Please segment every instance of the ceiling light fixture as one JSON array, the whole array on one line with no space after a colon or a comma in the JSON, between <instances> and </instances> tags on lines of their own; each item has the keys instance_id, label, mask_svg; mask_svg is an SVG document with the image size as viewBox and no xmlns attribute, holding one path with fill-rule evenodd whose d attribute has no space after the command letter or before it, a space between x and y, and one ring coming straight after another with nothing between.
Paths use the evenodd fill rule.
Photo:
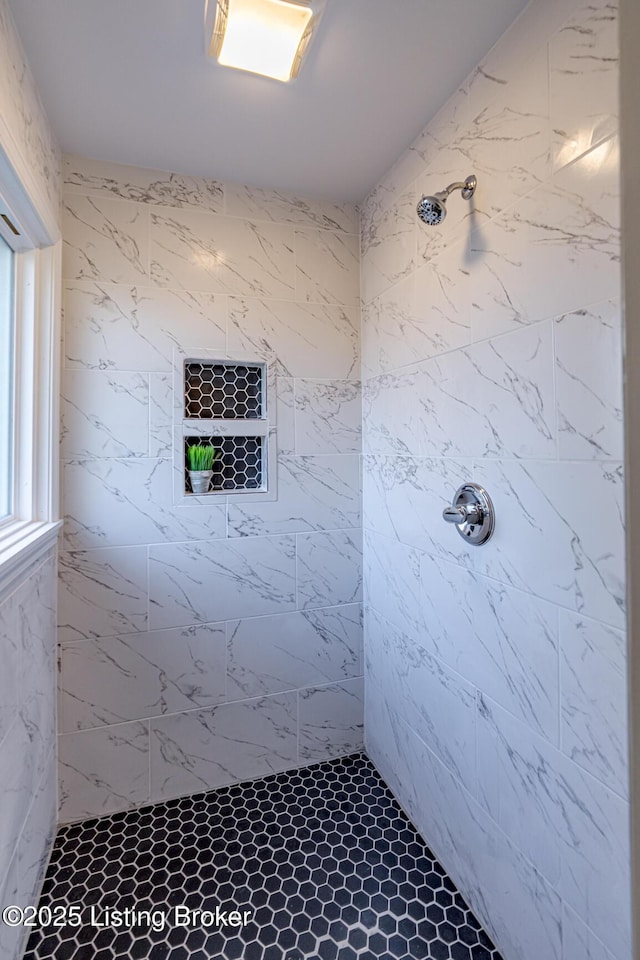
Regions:
<instances>
[{"instance_id":1,"label":"ceiling light fixture","mask_svg":"<svg viewBox=\"0 0 640 960\"><path fill-rule=\"evenodd\" d=\"M286 82L297 77L314 30L320 17L325 0L236 0L207 0L206 21L207 53L221 64Z\"/></svg>"}]
</instances>

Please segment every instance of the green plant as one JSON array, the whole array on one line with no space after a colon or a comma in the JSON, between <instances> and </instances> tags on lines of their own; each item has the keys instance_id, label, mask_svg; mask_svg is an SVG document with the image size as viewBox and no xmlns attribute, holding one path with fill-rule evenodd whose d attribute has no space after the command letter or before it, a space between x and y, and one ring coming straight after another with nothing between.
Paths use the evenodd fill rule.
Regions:
<instances>
[{"instance_id":1,"label":"green plant","mask_svg":"<svg viewBox=\"0 0 640 960\"><path fill-rule=\"evenodd\" d=\"M190 471L207 471L212 469L212 465L220 457L220 451L215 449L213 445L189 445L187 452L188 462Z\"/></svg>"}]
</instances>

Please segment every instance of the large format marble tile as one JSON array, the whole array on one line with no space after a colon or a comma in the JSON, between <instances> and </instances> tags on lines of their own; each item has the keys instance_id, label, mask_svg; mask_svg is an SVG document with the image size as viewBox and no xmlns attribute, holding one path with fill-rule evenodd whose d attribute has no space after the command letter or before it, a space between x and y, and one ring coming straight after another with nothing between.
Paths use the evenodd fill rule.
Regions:
<instances>
[{"instance_id":1,"label":"large format marble tile","mask_svg":"<svg viewBox=\"0 0 640 960\"><path fill-rule=\"evenodd\" d=\"M415 267L415 260L417 220L413 190L408 188L387 210L380 211L378 216L363 217L361 221L361 294L363 302L367 303L410 274Z\"/></svg>"},{"instance_id":2,"label":"large format marble tile","mask_svg":"<svg viewBox=\"0 0 640 960\"><path fill-rule=\"evenodd\" d=\"M62 733L176 712L217 704L225 699L226 639L224 625L209 624L170 630L62 644L60 654L60 724Z\"/></svg>"},{"instance_id":3,"label":"large format marble tile","mask_svg":"<svg viewBox=\"0 0 640 960\"><path fill-rule=\"evenodd\" d=\"M132 722L62 735L59 739L59 788L60 818L62 822L84 819L131 808L149 800L149 737L148 722Z\"/></svg>"},{"instance_id":4,"label":"large format marble tile","mask_svg":"<svg viewBox=\"0 0 640 960\"><path fill-rule=\"evenodd\" d=\"M77 281L66 284L64 294L65 326L65 362L68 367L108 370L172 371L174 348L186 346L184 339L188 336L188 346L218 350L224 355L226 348L226 298L194 292L167 290L144 286L130 287L107 283Z\"/></svg>"},{"instance_id":5,"label":"large format marble tile","mask_svg":"<svg viewBox=\"0 0 640 960\"><path fill-rule=\"evenodd\" d=\"M173 379L172 374L152 372L149 376L149 456L153 458L172 458L174 451L173 423L174 403Z\"/></svg>"},{"instance_id":6,"label":"large format marble tile","mask_svg":"<svg viewBox=\"0 0 640 960\"><path fill-rule=\"evenodd\" d=\"M295 609L295 576L296 558L295 539L292 535L231 540L192 541L187 543L150 546L149 553L150 624L152 629L233 619L243 616L259 616Z\"/></svg>"},{"instance_id":7,"label":"large format marble tile","mask_svg":"<svg viewBox=\"0 0 640 960\"><path fill-rule=\"evenodd\" d=\"M480 796L489 814L587 924L621 957L628 956L630 947L628 805L598 781L586 774L574 763L489 701L482 697L479 702L478 731L478 761Z\"/></svg>"},{"instance_id":8,"label":"large format marble tile","mask_svg":"<svg viewBox=\"0 0 640 960\"><path fill-rule=\"evenodd\" d=\"M173 501L173 467L170 460L131 459L111 460L103 459L66 462L63 469L64 511L65 515L64 540L68 549L77 550L105 546L117 546L224 537L226 533L226 512L224 504L174 506Z\"/></svg>"},{"instance_id":9,"label":"large format marble tile","mask_svg":"<svg viewBox=\"0 0 640 960\"><path fill-rule=\"evenodd\" d=\"M429 843L504 956L532 960L561 960L561 899L530 862L508 839L479 805L413 731L395 716L381 692L371 683L366 684L366 714L367 750L422 835L429 838Z\"/></svg>"},{"instance_id":10,"label":"large format marble tile","mask_svg":"<svg viewBox=\"0 0 640 960\"><path fill-rule=\"evenodd\" d=\"M147 629L147 548L142 546L135 546L62 553L59 558L59 639L63 641L140 632Z\"/></svg>"},{"instance_id":11,"label":"large format marble tile","mask_svg":"<svg viewBox=\"0 0 640 960\"><path fill-rule=\"evenodd\" d=\"M15 591L0 604L0 647L3 653L3 665L0 674L0 744L4 739L16 716L20 702L19 682L23 653L22 632L20 626L17 598Z\"/></svg>"},{"instance_id":12,"label":"large format marble tile","mask_svg":"<svg viewBox=\"0 0 640 960\"><path fill-rule=\"evenodd\" d=\"M623 482L621 465L613 463L530 461L526 463L484 460L476 463L474 479L486 488L493 500L496 512L496 529L491 542L475 555L475 566L479 572L615 626L623 626L625 594L624 583Z\"/></svg>"},{"instance_id":13,"label":"large format marble tile","mask_svg":"<svg viewBox=\"0 0 640 960\"><path fill-rule=\"evenodd\" d=\"M44 878L56 830L57 818L57 752L52 746L43 773L32 798L21 835L18 842L18 870L19 904L37 904L41 885Z\"/></svg>"},{"instance_id":14,"label":"large format marble tile","mask_svg":"<svg viewBox=\"0 0 640 960\"><path fill-rule=\"evenodd\" d=\"M615 960L614 956L586 925L580 919L571 908L564 904L562 922L563 950L563 960Z\"/></svg>"},{"instance_id":15,"label":"large format marble tile","mask_svg":"<svg viewBox=\"0 0 640 960\"><path fill-rule=\"evenodd\" d=\"M233 297L229 299L228 351L230 356L263 357L274 362L279 377L315 377L331 379L351 379L359 377L359 318L357 308L334 304L269 301Z\"/></svg>"},{"instance_id":16,"label":"large format marble tile","mask_svg":"<svg viewBox=\"0 0 640 960\"><path fill-rule=\"evenodd\" d=\"M18 861L18 855L16 850L10 861L4 861L2 874L0 878L0 896L3 904L25 906L29 905L30 901L21 901L19 894ZM24 952L26 941L24 929L20 927L11 927L3 923L0 926L0 954L10 960L20 960Z\"/></svg>"},{"instance_id":17,"label":"large format marble tile","mask_svg":"<svg viewBox=\"0 0 640 960\"><path fill-rule=\"evenodd\" d=\"M403 457L382 457L366 456L363 461L363 484L367 527L374 532L393 538L418 549L469 566L471 565L473 550L453 529L442 521L442 510L451 503L453 495L459 486L473 476L472 461L445 458Z\"/></svg>"},{"instance_id":18,"label":"large format marble tile","mask_svg":"<svg viewBox=\"0 0 640 960\"><path fill-rule=\"evenodd\" d=\"M176 210L162 214L155 211L150 212L150 274L153 282L163 287L250 296L291 298L294 286L293 230L289 226L267 223L256 224L234 218L212 215L202 211Z\"/></svg>"},{"instance_id":19,"label":"large format marble tile","mask_svg":"<svg viewBox=\"0 0 640 960\"><path fill-rule=\"evenodd\" d=\"M276 440L278 455L282 457L295 455L295 442L294 379L278 377L276 381Z\"/></svg>"},{"instance_id":20,"label":"large format marble tile","mask_svg":"<svg viewBox=\"0 0 640 960\"><path fill-rule=\"evenodd\" d=\"M302 609L362 601L362 535L360 530L339 531L301 534L296 535L297 545L297 604Z\"/></svg>"},{"instance_id":21,"label":"large format marble tile","mask_svg":"<svg viewBox=\"0 0 640 960\"><path fill-rule=\"evenodd\" d=\"M63 162L63 182L65 193L95 196L112 196L149 205L207 210L216 213L223 213L224 199L224 186L219 181L141 168L70 155L65 155Z\"/></svg>"},{"instance_id":22,"label":"large format marble tile","mask_svg":"<svg viewBox=\"0 0 640 960\"><path fill-rule=\"evenodd\" d=\"M267 220L306 226L312 226L334 231L342 231L353 234L358 232L357 214L354 205L349 203L334 203L330 201L304 199L282 191L262 189L238 184L225 184L226 214L256 220Z\"/></svg>"},{"instance_id":23,"label":"large format marble tile","mask_svg":"<svg viewBox=\"0 0 640 960\"><path fill-rule=\"evenodd\" d=\"M473 370L469 373L473 409L482 411L485 429L480 435L483 447L479 455L527 458L556 458L556 432L554 397L552 323L543 323L472 346L463 351ZM459 415L458 430L469 425L469 417Z\"/></svg>"},{"instance_id":24,"label":"large format marble tile","mask_svg":"<svg viewBox=\"0 0 640 960\"><path fill-rule=\"evenodd\" d=\"M383 690L388 701L394 705L398 714L472 794L476 792L475 688L426 651L420 637L412 636L400 631L373 610L366 615L366 677L377 688Z\"/></svg>"},{"instance_id":25,"label":"large format marble tile","mask_svg":"<svg viewBox=\"0 0 640 960\"><path fill-rule=\"evenodd\" d=\"M442 230L418 227L417 242L418 256L430 260L455 241L458 234L464 235L498 214L550 176L550 141L547 51L543 46L536 51L532 48L517 75L508 79L499 74L495 80L476 74L467 93L468 102L463 110L450 113L449 121L430 125L431 138L423 144L424 167L417 181L416 199L423 193L430 194L471 173L477 176L478 186L471 202L459 201L460 194L454 194L449 203L449 215Z\"/></svg>"},{"instance_id":26,"label":"large format marble tile","mask_svg":"<svg viewBox=\"0 0 640 960\"><path fill-rule=\"evenodd\" d=\"M356 677L362 673L362 620L360 604L348 604L339 606L227 622L228 650L228 669L227 695L229 700L247 698Z\"/></svg>"},{"instance_id":27,"label":"large format marble tile","mask_svg":"<svg viewBox=\"0 0 640 960\"><path fill-rule=\"evenodd\" d=\"M563 459L623 459L622 334L621 305L619 299L602 303L561 316L554 322L556 377L556 395L559 453Z\"/></svg>"},{"instance_id":28,"label":"large format marble tile","mask_svg":"<svg viewBox=\"0 0 640 960\"><path fill-rule=\"evenodd\" d=\"M61 456L66 459L80 457L147 457L149 450L149 384L147 376L136 372L106 372L95 370L65 370L61 404Z\"/></svg>"},{"instance_id":29,"label":"large format marble tile","mask_svg":"<svg viewBox=\"0 0 640 960\"><path fill-rule=\"evenodd\" d=\"M592 0L578 8L566 24L551 37L549 45L550 101L554 161L557 168L571 162L593 146L617 131L618 104L619 50L617 12L617 3L610 0Z\"/></svg>"},{"instance_id":30,"label":"large format marble tile","mask_svg":"<svg viewBox=\"0 0 640 960\"><path fill-rule=\"evenodd\" d=\"M366 382L363 400L365 419L365 451L377 453L412 453L442 457L505 456L526 457L553 457L556 452L553 382L552 324L543 324L429 359L411 367Z\"/></svg>"},{"instance_id":31,"label":"large format marble tile","mask_svg":"<svg viewBox=\"0 0 640 960\"><path fill-rule=\"evenodd\" d=\"M295 230L296 271L296 294L298 299L314 303L335 303L353 307L359 305L359 253L357 236L333 233L327 231Z\"/></svg>"},{"instance_id":32,"label":"large format marble tile","mask_svg":"<svg viewBox=\"0 0 640 960\"><path fill-rule=\"evenodd\" d=\"M3 789L2 812L0 819L0 864L6 867L10 862L24 823L27 810L36 789L42 771L38 771L37 759L31 744L31 730L23 718L18 714L0 745L0 775Z\"/></svg>"},{"instance_id":33,"label":"large format marble tile","mask_svg":"<svg viewBox=\"0 0 640 960\"><path fill-rule=\"evenodd\" d=\"M609 787L626 798L629 790L627 744L628 733L627 718L626 643L624 633L583 617L561 609L560 620L561 743L563 751L587 771L600 779Z\"/></svg>"},{"instance_id":34,"label":"large format marble tile","mask_svg":"<svg viewBox=\"0 0 640 960\"><path fill-rule=\"evenodd\" d=\"M227 704L208 710L173 715L151 721L151 794L154 801L215 788L232 783L256 778L294 766L297 761L297 709L295 692L275 696Z\"/></svg>"},{"instance_id":35,"label":"large format marble tile","mask_svg":"<svg viewBox=\"0 0 640 960\"><path fill-rule=\"evenodd\" d=\"M297 454L360 454L362 445L361 428L362 413L360 381L308 380L295 380L295 416L296 450Z\"/></svg>"},{"instance_id":36,"label":"large format marble tile","mask_svg":"<svg viewBox=\"0 0 640 960\"><path fill-rule=\"evenodd\" d=\"M299 754L301 762L312 762L348 755L361 750L363 742L364 700L364 680L360 677L339 683L302 690L298 693L299 713Z\"/></svg>"},{"instance_id":37,"label":"large format marble tile","mask_svg":"<svg viewBox=\"0 0 640 960\"><path fill-rule=\"evenodd\" d=\"M19 715L29 731L30 749L34 763L35 775L39 780L48 757L54 746L56 729L56 704L55 687L56 665L56 562L51 557L30 573L16 594L17 615L20 626L20 660L17 678L19 702Z\"/></svg>"},{"instance_id":38,"label":"large format marble tile","mask_svg":"<svg viewBox=\"0 0 640 960\"><path fill-rule=\"evenodd\" d=\"M559 315L618 295L620 270L618 148L615 137L559 172L552 180L536 189L471 237L468 276L449 293L456 304L470 304L474 339L483 339L525 324Z\"/></svg>"},{"instance_id":39,"label":"large format marble tile","mask_svg":"<svg viewBox=\"0 0 640 960\"><path fill-rule=\"evenodd\" d=\"M278 464L278 499L274 501L246 502L239 498L230 498L228 508L228 535L232 537L301 532L315 530L349 528L360 525L360 465L358 456L336 456L280 457Z\"/></svg>"},{"instance_id":40,"label":"large format marble tile","mask_svg":"<svg viewBox=\"0 0 640 960\"><path fill-rule=\"evenodd\" d=\"M109 198L68 195L63 204L62 230L64 238L62 270L62 277L69 280L98 280L129 284L148 282L149 256L149 228L147 211L137 204Z\"/></svg>"},{"instance_id":41,"label":"large format marble tile","mask_svg":"<svg viewBox=\"0 0 640 960\"><path fill-rule=\"evenodd\" d=\"M508 587L440 559L424 555L421 559L422 608L425 629L417 636L424 647L442 660L468 681L555 744L559 743L558 608L528 593Z\"/></svg>"},{"instance_id":42,"label":"large format marble tile","mask_svg":"<svg viewBox=\"0 0 640 960\"><path fill-rule=\"evenodd\" d=\"M424 411L417 399L421 370L420 365L412 365L398 371L372 378L364 382L362 399L363 417L363 448L365 453L388 455L401 454L418 455L422 453L424 422Z\"/></svg>"},{"instance_id":43,"label":"large format marble tile","mask_svg":"<svg viewBox=\"0 0 640 960\"><path fill-rule=\"evenodd\" d=\"M364 537L364 569L365 601L366 607L372 607L401 630L411 635L420 635L424 629L420 573L420 551L387 537L383 537L367 531Z\"/></svg>"}]
</instances>

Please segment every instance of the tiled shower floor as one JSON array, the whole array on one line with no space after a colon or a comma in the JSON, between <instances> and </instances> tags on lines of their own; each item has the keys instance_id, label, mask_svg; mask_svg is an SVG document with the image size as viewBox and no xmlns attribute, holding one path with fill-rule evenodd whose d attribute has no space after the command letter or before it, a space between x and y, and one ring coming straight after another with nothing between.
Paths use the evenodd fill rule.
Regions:
<instances>
[{"instance_id":1,"label":"tiled shower floor","mask_svg":"<svg viewBox=\"0 0 640 960\"><path fill-rule=\"evenodd\" d=\"M31 935L25 960L114 960L119 957L158 960L274 960L392 958L432 958L436 960L501 960L499 955L447 875L411 825L368 759L360 755L257 781L60 828L39 906L79 906L83 925L41 929ZM172 923L157 931L144 925L128 929L100 928L92 923L105 921L105 908L159 911L170 919L177 905L193 910L250 911L246 927L176 926Z\"/></svg>"}]
</instances>

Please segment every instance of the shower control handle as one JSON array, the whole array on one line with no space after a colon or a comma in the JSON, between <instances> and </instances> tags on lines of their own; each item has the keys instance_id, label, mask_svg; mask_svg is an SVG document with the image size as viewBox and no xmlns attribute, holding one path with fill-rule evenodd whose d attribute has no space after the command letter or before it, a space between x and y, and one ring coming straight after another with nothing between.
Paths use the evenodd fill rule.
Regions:
<instances>
[{"instance_id":1,"label":"shower control handle","mask_svg":"<svg viewBox=\"0 0 640 960\"><path fill-rule=\"evenodd\" d=\"M442 513L443 519L448 523L455 524L459 534L472 545L480 545L489 541L494 529L494 509L491 499L486 491L478 484L468 482L459 487L454 496L452 505L445 508Z\"/></svg>"},{"instance_id":2,"label":"shower control handle","mask_svg":"<svg viewBox=\"0 0 640 960\"><path fill-rule=\"evenodd\" d=\"M469 523L477 523L482 521L481 511L476 504L464 504L459 506L449 506L443 510L443 517L446 522L458 524Z\"/></svg>"}]
</instances>

